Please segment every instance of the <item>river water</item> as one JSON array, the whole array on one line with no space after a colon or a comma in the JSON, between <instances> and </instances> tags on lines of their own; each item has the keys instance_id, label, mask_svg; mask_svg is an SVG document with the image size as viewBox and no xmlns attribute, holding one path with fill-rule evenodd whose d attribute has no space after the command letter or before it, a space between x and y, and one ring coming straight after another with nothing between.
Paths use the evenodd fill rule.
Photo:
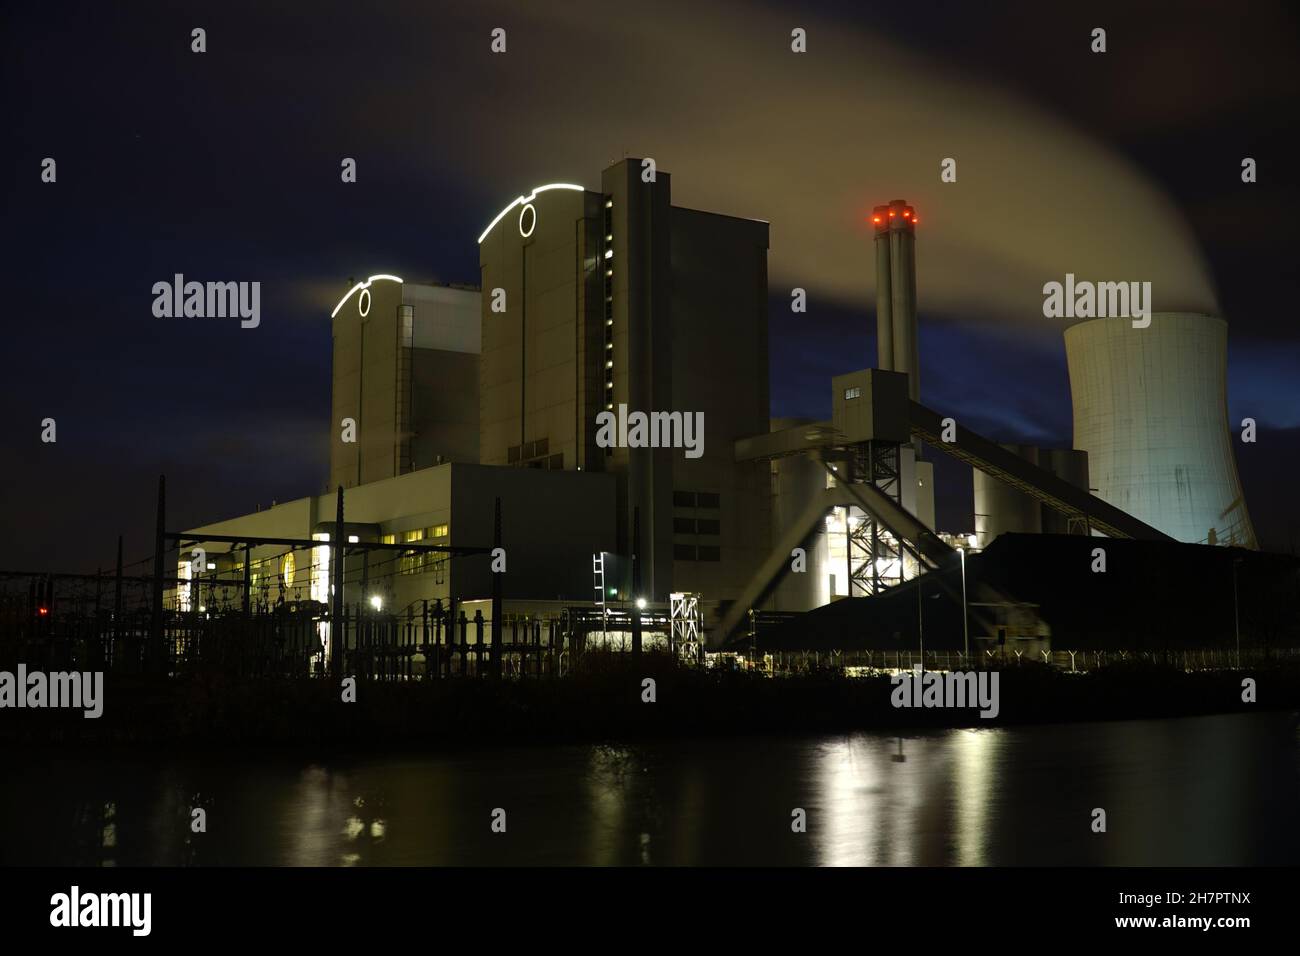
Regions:
<instances>
[{"instance_id":1,"label":"river water","mask_svg":"<svg viewBox=\"0 0 1300 956\"><path fill-rule=\"evenodd\" d=\"M1020 728L958 730L900 737L866 733L807 737L711 737L630 745L573 746L414 756L358 756L317 761L284 755L67 758L8 754L0 796L0 861L7 864L144 865L795 865L1227 865L1300 864L1300 715L1279 713ZM192 833L193 809L205 810L206 833ZM1106 833L1092 832L1095 808L1106 811ZM791 832L796 808L806 814L806 833ZM504 833L493 831L494 810L504 810Z\"/></svg>"}]
</instances>

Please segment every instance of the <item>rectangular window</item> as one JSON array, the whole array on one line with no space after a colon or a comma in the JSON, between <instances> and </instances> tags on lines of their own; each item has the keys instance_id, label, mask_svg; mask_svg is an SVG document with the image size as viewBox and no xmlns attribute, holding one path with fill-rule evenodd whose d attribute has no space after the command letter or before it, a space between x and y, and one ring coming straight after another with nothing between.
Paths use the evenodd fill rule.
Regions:
<instances>
[{"instance_id":1,"label":"rectangular window","mask_svg":"<svg viewBox=\"0 0 1300 956\"><path fill-rule=\"evenodd\" d=\"M720 548L716 546L711 546L701 545L698 549L698 560L703 561L711 561L715 562L720 560Z\"/></svg>"},{"instance_id":2,"label":"rectangular window","mask_svg":"<svg viewBox=\"0 0 1300 956\"><path fill-rule=\"evenodd\" d=\"M674 544L674 559L681 561L692 561L696 560L696 549L694 545Z\"/></svg>"},{"instance_id":3,"label":"rectangular window","mask_svg":"<svg viewBox=\"0 0 1300 956\"><path fill-rule=\"evenodd\" d=\"M696 533L696 521L692 518L686 518L676 517L674 520L674 534L686 534L688 535Z\"/></svg>"},{"instance_id":4,"label":"rectangular window","mask_svg":"<svg viewBox=\"0 0 1300 956\"><path fill-rule=\"evenodd\" d=\"M720 505L720 495L717 493L712 493L700 492L697 497L697 507L702 508L717 509Z\"/></svg>"},{"instance_id":5,"label":"rectangular window","mask_svg":"<svg viewBox=\"0 0 1300 956\"><path fill-rule=\"evenodd\" d=\"M720 523L718 519L700 519L696 522L697 526L697 533L704 535L720 535Z\"/></svg>"},{"instance_id":6,"label":"rectangular window","mask_svg":"<svg viewBox=\"0 0 1300 956\"><path fill-rule=\"evenodd\" d=\"M385 534L381 536L381 543L386 544L396 544L396 534Z\"/></svg>"},{"instance_id":7,"label":"rectangular window","mask_svg":"<svg viewBox=\"0 0 1300 956\"><path fill-rule=\"evenodd\" d=\"M844 395L844 400L850 400L859 398L861 395L861 387L854 386L845 390Z\"/></svg>"},{"instance_id":8,"label":"rectangular window","mask_svg":"<svg viewBox=\"0 0 1300 956\"><path fill-rule=\"evenodd\" d=\"M693 492L679 491L674 491L673 502L675 507L686 508L694 508L696 505L696 497Z\"/></svg>"},{"instance_id":9,"label":"rectangular window","mask_svg":"<svg viewBox=\"0 0 1300 956\"><path fill-rule=\"evenodd\" d=\"M426 529L427 536L431 538L446 538L449 533L449 524L439 524Z\"/></svg>"},{"instance_id":10,"label":"rectangular window","mask_svg":"<svg viewBox=\"0 0 1300 956\"><path fill-rule=\"evenodd\" d=\"M418 542L424 539L425 535L425 529L420 528L404 531L403 540L406 543L411 543Z\"/></svg>"}]
</instances>

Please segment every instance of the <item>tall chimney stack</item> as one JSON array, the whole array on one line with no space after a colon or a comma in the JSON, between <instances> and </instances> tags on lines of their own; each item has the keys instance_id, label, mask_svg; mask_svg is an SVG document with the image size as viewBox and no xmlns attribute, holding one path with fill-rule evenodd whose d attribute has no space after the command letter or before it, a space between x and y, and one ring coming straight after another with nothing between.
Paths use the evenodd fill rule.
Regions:
<instances>
[{"instance_id":1,"label":"tall chimney stack","mask_svg":"<svg viewBox=\"0 0 1300 956\"><path fill-rule=\"evenodd\" d=\"M877 286L877 368L907 373L910 399L919 402L919 367L916 304L914 209L903 200L893 200L888 204L874 207L872 217L875 234Z\"/></svg>"}]
</instances>

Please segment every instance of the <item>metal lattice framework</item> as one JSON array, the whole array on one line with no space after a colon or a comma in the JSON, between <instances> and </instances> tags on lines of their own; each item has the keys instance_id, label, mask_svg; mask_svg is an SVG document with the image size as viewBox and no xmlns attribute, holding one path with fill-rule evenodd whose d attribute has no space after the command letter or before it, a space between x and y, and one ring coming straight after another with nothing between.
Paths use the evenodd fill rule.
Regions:
<instances>
[{"instance_id":1,"label":"metal lattice framework","mask_svg":"<svg viewBox=\"0 0 1300 956\"><path fill-rule=\"evenodd\" d=\"M700 605L700 593L670 593L670 648L681 660L698 661L702 653L702 611Z\"/></svg>"},{"instance_id":2,"label":"metal lattice framework","mask_svg":"<svg viewBox=\"0 0 1300 956\"><path fill-rule=\"evenodd\" d=\"M846 510L846 525L849 596L862 595L878 594L901 583L903 571L903 544L884 527L872 513L850 505ZM854 445L850 481L873 486L892 501L901 505L900 446L897 442L867 441Z\"/></svg>"}]
</instances>

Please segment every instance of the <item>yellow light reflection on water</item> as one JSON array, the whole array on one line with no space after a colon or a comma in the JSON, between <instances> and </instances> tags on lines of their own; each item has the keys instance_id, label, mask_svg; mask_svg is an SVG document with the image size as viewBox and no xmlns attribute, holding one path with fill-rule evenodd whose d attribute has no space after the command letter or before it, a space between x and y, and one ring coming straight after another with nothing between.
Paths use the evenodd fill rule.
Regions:
<instances>
[{"instance_id":1,"label":"yellow light reflection on water","mask_svg":"<svg viewBox=\"0 0 1300 956\"><path fill-rule=\"evenodd\" d=\"M993 799L993 781L1005 732L991 729L964 729L950 733L948 740L953 759L952 780L955 804L954 837L955 863L964 866L983 866L989 864L988 853L995 810Z\"/></svg>"}]
</instances>

